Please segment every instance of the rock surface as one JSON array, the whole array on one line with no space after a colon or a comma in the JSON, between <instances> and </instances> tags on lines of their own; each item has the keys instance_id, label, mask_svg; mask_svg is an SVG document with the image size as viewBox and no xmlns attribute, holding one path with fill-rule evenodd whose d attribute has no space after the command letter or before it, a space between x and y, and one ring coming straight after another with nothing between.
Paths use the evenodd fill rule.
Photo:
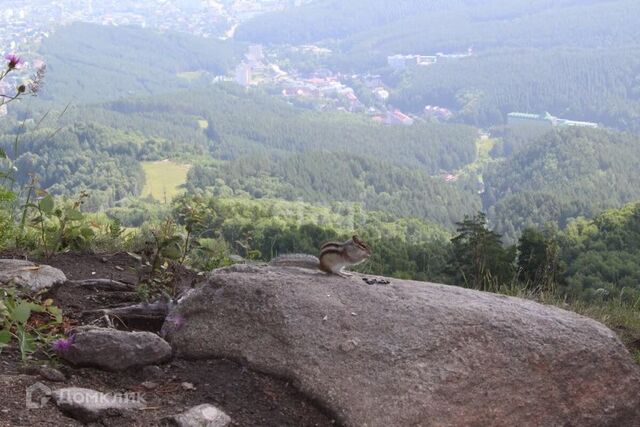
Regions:
<instances>
[{"instance_id":1,"label":"rock surface","mask_svg":"<svg viewBox=\"0 0 640 427\"><path fill-rule=\"evenodd\" d=\"M92 328L82 327L75 330L75 337L71 346L64 351L59 353L60 357L76 366L87 366L96 367L112 371L117 371L165 362L171 358L172 352L170 345L157 335L149 332L128 332L107 328Z\"/></svg>"},{"instance_id":2,"label":"rock surface","mask_svg":"<svg viewBox=\"0 0 640 427\"><path fill-rule=\"evenodd\" d=\"M180 328L168 321L163 328L178 355L188 357L225 357L241 361L251 368L292 380L293 384L334 413L340 423L349 426L431 425L456 426L482 425L507 426L570 425L640 425L640 370L614 333L599 323L570 312L525 300L448 286L390 279L391 285L367 286L358 276L348 279L292 268L237 266L213 272L207 284L186 296L171 315L185 319Z\"/></svg>"},{"instance_id":3,"label":"rock surface","mask_svg":"<svg viewBox=\"0 0 640 427\"><path fill-rule=\"evenodd\" d=\"M22 373L30 375L39 375L42 379L54 382L62 382L66 381L66 377L62 372L57 369L47 366L28 365L21 369Z\"/></svg>"},{"instance_id":4,"label":"rock surface","mask_svg":"<svg viewBox=\"0 0 640 427\"><path fill-rule=\"evenodd\" d=\"M50 266L37 264L24 260L4 259L0 259L0 285L11 284L24 289L34 292L49 288L55 285L63 283L67 280L65 274L60 270Z\"/></svg>"},{"instance_id":5,"label":"rock surface","mask_svg":"<svg viewBox=\"0 0 640 427\"><path fill-rule=\"evenodd\" d=\"M207 404L203 404L194 407L181 414L170 417L164 420L165 424L181 427L227 427L231 422L231 418L225 413L213 405Z\"/></svg>"},{"instance_id":6,"label":"rock surface","mask_svg":"<svg viewBox=\"0 0 640 427\"><path fill-rule=\"evenodd\" d=\"M56 390L52 393L52 397L55 403L62 412L82 422L86 423L98 420L105 417L122 415L123 412L129 410L143 408L145 405L143 401L123 394L106 394L90 389L75 387L70 387Z\"/></svg>"}]
</instances>

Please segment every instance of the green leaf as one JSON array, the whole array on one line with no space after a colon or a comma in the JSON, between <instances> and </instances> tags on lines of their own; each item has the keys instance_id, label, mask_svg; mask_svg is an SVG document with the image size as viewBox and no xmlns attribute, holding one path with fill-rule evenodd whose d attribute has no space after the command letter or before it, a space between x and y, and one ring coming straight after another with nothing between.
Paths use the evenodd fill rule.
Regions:
<instances>
[{"instance_id":1,"label":"green leaf","mask_svg":"<svg viewBox=\"0 0 640 427\"><path fill-rule=\"evenodd\" d=\"M62 313L60 309L56 306L50 306L46 308L52 316L54 316L56 324L57 323L62 323Z\"/></svg>"},{"instance_id":2,"label":"green leaf","mask_svg":"<svg viewBox=\"0 0 640 427\"><path fill-rule=\"evenodd\" d=\"M53 212L54 206L54 200L52 196L51 195L47 195L42 199L41 199L39 203L40 209L44 212L49 215Z\"/></svg>"},{"instance_id":3,"label":"green leaf","mask_svg":"<svg viewBox=\"0 0 640 427\"><path fill-rule=\"evenodd\" d=\"M84 215L79 210L71 208L67 208L66 210L65 208L65 216L67 220L74 221L78 221L83 219Z\"/></svg>"},{"instance_id":4,"label":"green leaf","mask_svg":"<svg viewBox=\"0 0 640 427\"><path fill-rule=\"evenodd\" d=\"M28 320L31 314L32 304L25 301L21 301L15 308L11 316L14 322L20 324L25 324Z\"/></svg>"},{"instance_id":5,"label":"green leaf","mask_svg":"<svg viewBox=\"0 0 640 427\"><path fill-rule=\"evenodd\" d=\"M30 303L30 307L32 312L36 312L41 313L46 312L47 308L43 305L38 304L34 303Z\"/></svg>"},{"instance_id":6,"label":"green leaf","mask_svg":"<svg viewBox=\"0 0 640 427\"><path fill-rule=\"evenodd\" d=\"M30 353L34 352L36 348L35 340L33 336L25 331L23 327L18 326L16 329L19 346L20 351L22 360L25 361Z\"/></svg>"},{"instance_id":7,"label":"green leaf","mask_svg":"<svg viewBox=\"0 0 640 427\"><path fill-rule=\"evenodd\" d=\"M95 232L89 227L84 227L80 229L80 232L83 237L87 239L90 239L94 237L95 236Z\"/></svg>"},{"instance_id":8,"label":"green leaf","mask_svg":"<svg viewBox=\"0 0 640 427\"><path fill-rule=\"evenodd\" d=\"M173 259L177 259L181 257L182 253L180 246L175 242L171 242L171 243L162 249L162 255L168 258Z\"/></svg>"},{"instance_id":9,"label":"green leaf","mask_svg":"<svg viewBox=\"0 0 640 427\"><path fill-rule=\"evenodd\" d=\"M0 346L6 345L10 343L12 336L9 330L5 329L1 330L0 331Z\"/></svg>"}]
</instances>

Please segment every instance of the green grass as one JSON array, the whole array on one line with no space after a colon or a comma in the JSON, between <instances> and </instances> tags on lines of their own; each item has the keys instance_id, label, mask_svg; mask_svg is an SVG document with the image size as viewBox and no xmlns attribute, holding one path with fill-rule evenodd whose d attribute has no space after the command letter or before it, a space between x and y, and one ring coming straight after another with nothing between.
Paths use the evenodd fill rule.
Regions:
<instances>
[{"instance_id":1,"label":"green grass","mask_svg":"<svg viewBox=\"0 0 640 427\"><path fill-rule=\"evenodd\" d=\"M209 125L209 123L208 121L203 119L198 119L200 120L197 120L198 125L200 129L208 129Z\"/></svg>"},{"instance_id":2,"label":"green grass","mask_svg":"<svg viewBox=\"0 0 640 427\"><path fill-rule=\"evenodd\" d=\"M585 316L595 319L604 324L616 333L634 356L636 360L640 363L640 310L636 304L630 304L614 301L589 304L578 302L572 304L567 308Z\"/></svg>"},{"instance_id":3,"label":"green grass","mask_svg":"<svg viewBox=\"0 0 640 427\"><path fill-rule=\"evenodd\" d=\"M162 161L148 162L141 162L146 178L146 182L142 192L142 197L146 197L150 195L154 198L164 203L168 203L177 195L181 192L180 186L186 182L188 171L192 165L182 164L167 160Z\"/></svg>"},{"instance_id":4,"label":"green grass","mask_svg":"<svg viewBox=\"0 0 640 427\"><path fill-rule=\"evenodd\" d=\"M496 140L489 138L479 138L476 142L476 148L477 156L475 161L467 165L459 171L459 176L470 176L472 177L477 176L480 181L482 181L482 176L481 172L486 166L495 161L491 157L490 153L496 143Z\"/></svg>"},{"instance_id":5,"label":"green grass","mask_svg":"<svg viewBox=\"0 0 640 427\"><path fill-rule=\"evenodd\" d=\"M180 72L176 74L177 77L183 79L190 81L194 81L199 79L205 75L205 71L188 71L184 72Z\"/></svg>"},{"instance_id":6,"label":"green grass","mask_svg":"<svg viewBox=\"0 0 640 427\"><path fill-rule=\"evenodd\" d=\"M496 143L495 139L487 138L480 138L476 143L477 150L478 160L486 160L490 159L490 152L494 147Z\"/></svg>"}]
</instances>

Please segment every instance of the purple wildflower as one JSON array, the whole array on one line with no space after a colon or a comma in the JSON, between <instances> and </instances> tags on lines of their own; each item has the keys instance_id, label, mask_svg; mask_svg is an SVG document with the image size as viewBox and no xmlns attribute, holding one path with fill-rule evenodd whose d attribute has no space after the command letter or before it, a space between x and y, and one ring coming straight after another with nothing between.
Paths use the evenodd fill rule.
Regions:
<instances>
[{"instance_id":1,"label":"purple wildflower","mask_svg":"<svg viewBox=\"0 0 640 427\"><path fill-rule=\"evenodd\" d=\"M7 61L9 61L7 65L9 69L13 69L18 68L24 62L21 58L14 54L8 54L4 56Z\"/></svg>"},{"instance_id":2,"label":"purple wildflower","mask_svg":"<svg viewBox=\"0 0 640 427\"><path fill-rule=\"evenodd\" d=\"M55 340L52 344L52 350L59 354L65 352L72 346L75 341L75 334L71 334L68 338L62 338Z\"/></svg>"}]
</instances>

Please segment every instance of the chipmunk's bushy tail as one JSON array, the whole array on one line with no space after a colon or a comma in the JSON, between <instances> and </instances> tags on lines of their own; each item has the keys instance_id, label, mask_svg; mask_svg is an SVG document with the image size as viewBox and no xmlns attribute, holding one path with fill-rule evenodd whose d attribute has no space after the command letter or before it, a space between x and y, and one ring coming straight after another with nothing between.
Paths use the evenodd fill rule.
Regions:
<instances>
[{"instance_id":1,"label":"chipmunk's bushy tail","mask_svg":"<svg viewBox=\"0 0 640 427\"><path fill-rule=\"evenodd\" d=\"M277 266L293 267L297 267L309 269L318 269L320 265L319 258L315 256L307 254L285 254L279 256L275 258L270 261L270 265Z\"/></svg>"}]
</instances>

